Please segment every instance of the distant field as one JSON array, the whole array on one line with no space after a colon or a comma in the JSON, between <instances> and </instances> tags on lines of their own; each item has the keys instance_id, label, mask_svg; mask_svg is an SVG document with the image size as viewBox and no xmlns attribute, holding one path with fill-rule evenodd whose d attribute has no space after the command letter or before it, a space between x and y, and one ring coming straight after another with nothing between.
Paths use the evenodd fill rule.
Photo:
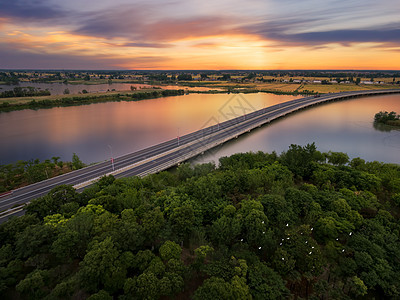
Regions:
<instances>
[{"instance_id":1,"label":"distant field","mask_svg":"<svg viewBox=\"0 0 400 300\"><path fill-rule=\"evenodd\" d=\"M392 88L394 87L391 85L367 85L345 84L333 84L329 85L315 84L304 84L302 88L299 89L299 92L304 91L313 91L319 93L329 93L338 92L353 91L364 90Z\"/></svg>"},{"instance_id":2,"label":"distant field","mask_svg":"<svg viewBox=\"0 0 400 300\"><path fill-rule=\"evenodd\" d=\"M196 82L198 81L190 82L182 83L191 86L197 86L225 88L226 90L231 89L249 89L276 92L294 93L297 92L329 93L351 91L378 89L387 89L398 88L397 85L388 84L380 85L376 84L367 85L363 84L357 85L355 83L351 84L324 84L302 83L273 83L245 82L241 83L221 81L210 81ZM310 81L310 78L306 79Z\"/></svg>"},{"instance_id":3,"label":"distant field","mask_svg":"<svg viewBox=\"0 0 400 300\"><path fill-rule=\"evenodd\" d=\"M285 92L294 92L302 85L300 84L295 84L275 83L259 83L261 84L256 84L256 88L260 90L273 90Z\"/></svg>"}]
</instances>

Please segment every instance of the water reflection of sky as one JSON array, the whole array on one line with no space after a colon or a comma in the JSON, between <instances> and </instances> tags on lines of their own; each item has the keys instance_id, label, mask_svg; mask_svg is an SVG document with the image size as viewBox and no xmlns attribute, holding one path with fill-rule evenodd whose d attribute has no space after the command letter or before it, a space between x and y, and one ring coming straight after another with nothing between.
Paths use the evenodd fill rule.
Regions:
<instances>
[{"instance_id":1,"label":"water reflection of sky","mask_svg":"<svg viewBox=\"0 0 400 300\"><path fill-rule=\"evenodd\" d=\"M400 95L395 95L363 98L323 105L294 114L248 134L202 156L195 159L195 162L217 161L220 156L227 156L239 152L256 151L260 150L267 152L275 151L279 153L286 151L291 144L305 145L309 143L315 142L319 150L326 152L330 150L345 152L352 158L360 157L370 161L376 160L380 161L400 164L400 131L395 130L388 132L376 130L373 125L373 117L376 112L383 110L400 112Z\"/></svg>"},{"instance_id":2,"label":"water reflection of sky","mask_svg":"<svg viewBox=\"0 0 400 300\"><path fill-rule=\"evenodd\" d=\"M113 102L71 107L44 109L36 111L28 110L0 114L0 136L2 143L0 150L1 164L35 158L45 159L60 155L65 160L70 160L74 152L78 154L84 162L88 163L110 159L110 144L115 156L126 154L176 137L202 128L206 125L213 125L224 120L233 111L239 115L247 109L257 109L292 99L292 96L282 96L258 93L240 96L223 94L212 95L206 94L195 94L134 102ZM372 121L375 113L381 110L400 112L400 95L392 95L357 99L323 105L297 113L258 129L204 155L196 160L202 162L213 160L217 161L219 157L239 152L253 151L280 152L287 150L290 144L304 144L315 142L320 151L340 151L348 153L350 157L361 157L367 160L377 160L387 162L400 163L400 131L385 132L374 129ZM248 107L239 107L244 104Z\"/></svg>"},{"instance_id":3,"label":"water reflection of sky","mask_svg":"<svg viewBox=\"0 0 400 300\"><path fill-rule=\"evenodd\" d=\"M202 94L193 94L183 96L171 97L133 102L115 102L94 104L81 106L44 109L36 111L28 110L0 114L0 137L3 142L0 151L1 164L22 160L28 160L34 158L46 159L55 156L60 156L65 160L70 160L74 151L87 163L105 160L109 158L111 152L107 145L111 145L115 156L121 155L153 145L176 137L178 133L182 135L203 128L205 124L214 125L218 120L222 123L229 115L226 110L233 106L237 106L236 95L220 94L216 95ZM260 93L244 95L246 99L253 109L258 109L295 98L291 96L280 96Z\"/></svg>"}]
</instances>

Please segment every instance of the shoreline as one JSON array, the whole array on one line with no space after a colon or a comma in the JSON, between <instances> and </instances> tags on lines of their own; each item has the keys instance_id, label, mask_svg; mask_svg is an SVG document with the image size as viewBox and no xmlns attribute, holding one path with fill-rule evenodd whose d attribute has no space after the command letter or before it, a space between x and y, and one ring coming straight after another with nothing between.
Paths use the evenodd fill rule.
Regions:
<instances>
[{"instance_id":1,"label":"shoreline","mask_svg":"<svg viewBox=\"0 0 400 300\"><path fill-rule=\"evenodd\" d=\"M142 90L131 92L120 92L92 94L81 94L57 96L31 97L9 98L0 99L0 112L9 112L27 109L32 109L34 110L46 108L61 107L87 105L97 103L128 101L137 101L160 98L164 97L184 95L185 93L184 89L174 90L151 89L149 90Z\"/></svg>"},{"instance_id":2,"label":"shoreline","mask_svg":"<svg viewBox=\"0 0 400 300\"><path fill-rule=\"evenodd\" d=\"M263 90L242 88L238 89L226 90L192 91L181 89L173 90L161 89L150 89L134 91L125 91L101 93L76 94L57 96L18 97L16 98L0 98L0 112L9 112L27 109L33 109L33 110L59 107L76 106L110 102L131 101L137 101L154 99L171 96L176 96L188 94L237 94L241 93L245 94L256 93L267 93L279 95L314 95L320 93L308 93L271 90Z\"/></svg>"},{"instance_id":3,"label":"shoreline","mask_svg":"<svg viewBox=\"0 0 400 300\"><path fill-rule=\"evenodd\" d=\"M353 85L346 87L342 85L322 85L318 86L314 85L294 84L264 84L260 85L247 83L243 84L227 84L223 82L200 82L182 81L176 87L177 89L152 88L129 91L93 92L95 93L59 95L0 98L0 112L9 112L27 109L31 109L35 110L45 108L47 108L86 105L96 103L127 101L136 101L188 94L228 94L232 93L236 94L241 93L245 94L256 93L268 93L278 95L291 95L295 96L302 95L306 96L313 95L320 95L329 93L358 90L374 90L376 87ZM148 81L139 83L143 84L152 85L157 84L162 86L162 82ZM197 87L210 89L205 91L199 90L188 90L188 88L195 88ZM103 82L91 82L90 85L101 84ZM131 80L130 83L135 83ZM80 82L75 84L82 84ZM170 85L171 83L165 84Z\"/></svg>"}]
</instances>

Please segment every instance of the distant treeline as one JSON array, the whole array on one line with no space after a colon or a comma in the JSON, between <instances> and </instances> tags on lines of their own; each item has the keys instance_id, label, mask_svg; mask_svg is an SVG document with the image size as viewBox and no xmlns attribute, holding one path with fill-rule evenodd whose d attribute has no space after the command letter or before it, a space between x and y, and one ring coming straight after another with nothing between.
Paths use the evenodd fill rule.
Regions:
<instances>
[{"instance_id":1,"label":"distant treeline","mask_svg":"<svg viewBox=\"0 0 400 300\"><path fill-rule=\"evenodd\" d=\"M88 104L101 102L124 101L137 101L146 99L150 99L162 97L182 95L184 94L184 90L159 90L161 91L141 92L130 94L117 94L97 96L86 96L66 97L58 99L52 100L46 99L37 101L33 100L27 103L16 103L16 104L5 102L0 105L0 112L5 112L26 109L33 109L48 108L62 106L72 106Z\"/></svg>"},{"instance_id":2,"label":"distant treeline","mask_svg":"<svg viewBox=\"0 0 400 300\"><path fill-rule=\"evenodd\" d=\"M42 96L47 96L51 95L50 91L46 89L47 90L39 90L33 87L16 87L12 90L5 91L0 93L0 98L22 97Z\"/></svg>"},{"instance_id":3,"label":"distant treeline","mask_svg":"<svg viewBox=\"0 0 400 300\"><path fill-rule=\"evenodd\" d=\"M296 90L297 91L287 91L271 90L263 89L261 90L249 88L243 89L239 89L231 88L226 91L225 90L221 91L217 90L201 91L189 91L189 93L210 94L220 94L231 93L235 94L240 93L244 94L255 93L267 93L279 95L316 95L321 93L307 90L303 90L300 92ZM220 88L219 85L218 88Z\"/></svg>"},{"instance_id":4,"label":"distant treeline","mask_svg":"<svg viewBox=\"0 0 400 300\"><path fill-rule=\"evenodd\" d=\"M7 72L0 72L0 82L4 82L6 84L18 84L19 82L19 78L21 78L27 76L26 74L16 74L13 72L5 73Z\"/></svg>"}]
</instances>

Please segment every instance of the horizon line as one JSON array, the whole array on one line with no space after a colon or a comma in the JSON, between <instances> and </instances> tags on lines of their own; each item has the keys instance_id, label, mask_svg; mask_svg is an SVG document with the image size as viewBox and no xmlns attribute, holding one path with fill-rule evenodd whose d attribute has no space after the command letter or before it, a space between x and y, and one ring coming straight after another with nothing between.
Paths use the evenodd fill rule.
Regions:
<instances>
[{"instance_id":1,"label":"horizon line","mask_svg":"<svg viewBox=\"0 0 400 300\"><path fill-rule=\"evenodd\" d=\"M337 69L71 69L59 68L61 69L53 68L16 68L0 68L0 71L93 71L100 72L113 71L128 72L133 71L150 72L154 71L175 72L194 72L192 71L201 72L205 72L209 71L216 72L231 71L251 72L255 71L262 72L293 71L317 71L354 72L400 72L400 69Z\"/></svg>"}]
</instances>

